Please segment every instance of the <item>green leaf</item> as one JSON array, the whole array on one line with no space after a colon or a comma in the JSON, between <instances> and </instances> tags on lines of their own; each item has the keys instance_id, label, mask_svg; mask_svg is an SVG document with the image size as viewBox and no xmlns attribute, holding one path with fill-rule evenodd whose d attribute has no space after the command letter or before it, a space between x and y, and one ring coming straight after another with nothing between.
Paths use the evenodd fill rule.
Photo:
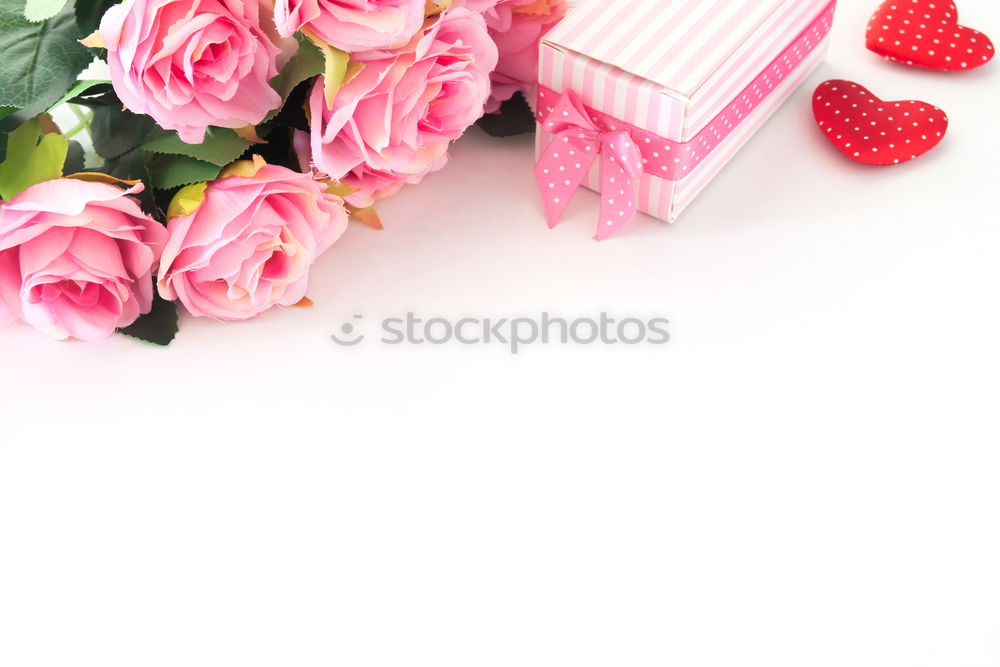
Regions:
<instances>
[{"instance_id":1,"label":"green leaf","mask_svg":"<svg viewBox=\"0 0 1000 667\"><path fill-rule=\"evenodd\" d=\"M106 80L81 80L75 85L56 102L51 106L49 110L53 109L80 96L98 86L106 86L112 83Z\"/></svg>"},{"instance_id":2,"label":"green leaf","mask_svg":"<svg viewBox=\"0 0 1000 667\"><path fill-rule=\"evenodd\" d=\"M24 10L24 16L29 21L36 22L48 19L56 15L66 5L66 0L26 0Z\"/></svg>"},{"instance_id":3,"label":"green leaf","mask_svg":"<svg viewBox=\"0 0 1000 667\"><path fill-rule=\"evenodd\" d=\"M63 169L63 175L75 174L85 170L85 153L82 145L78 142L70 139L68 147L68 154Z\"/></svg>"},{"instance_id":4,"label":"green leaf","mask_svg":"<svg viewBox=\"0 0 1000 667\"><path fill-rule=\"evenodd\" d=\"M123 180L139 180L145 185L145 189L138 197L147 213L155 214L157 209L151 185L151 178L146 161L146 154L136 148L130 151L112 159L106 161L98 171L102 172Z\"/></svg>"},{"instance_id":5,"label":"green leaf","mask_svg":"<svg viewBox=\"0 0 1000 667\"><path fill-rule=\"evenodd\" d=\"M148 164L150 172L152 186L161 190L168 190L178 187L195 183L213 180L220 174L220 166L185 156L156 155Z\"/></svg>"},{"instance_id":6,"label":"green leaf","mask_svg":"<svg viewBox=\"0 0 1000 667\"><path fill-rule=\"evenodd\" d=\"M115 93L113 87L110 83L101 83L90 88L84 94L68 100L69 103L94 109L104 106L116 106L122 109L123 105Z\"/></svg>"},{"instance_id":7,"label":"green leaf","mask_svg":"<svg viewBox=\"0 0 1000 667\"><path fill-rule=\"evenodd\" d=\"M214 164L221 168L236 159L252 144L238 135L233 130L224 128L211 127L207 130L203 144L187 144L180 139L176 132L159 129L155 130L150 137L142 146L144 150L164 154L183 155Z\"/></svg>"},{"instance_id":8,"label":"green leaf","mask_svg":"<svg viewBox=\"0 0 1000 667\"><path fill-rule=\"evenodd\" d=\"M325 99L327 108L332 109L334 104L334 99L348 74L351 63L350 54L327 43L306 28L302 28L302 32L322 53L325 61L323 75Z\"/></svg>"},{"instance_id":9,"label":"green leaf","mask_svg":"<svg viewBox=\"0 0 1000 667\"><path fill-rule=\"evenodd\" d=\"M499 112L485 115L477 121L477 125L490 136L498 138L503 138L535 132L535 118L526 100L519 91L510 99L502 103Z\"/></svg>"},{"instance_id":10,"label":"green leaf","mask_svg":"<svg viewBox=\"0 0 1000 667\"><path fill-rule=\"evenodd\" d=\"M90 129L95 151L105 159L113 159L138 147L143 140L148 136L156 125L150 116L136 114L123 109L118 105L96 107Z\"/></svg>"},{"instance_id":11,"label":"green leaf","mask_svg":"<svg viewBox=\"0 0 1000 667\"><path fill-rule=\"evenodd\" d=\"M148 185L150 177L142 151L136 149L111 159L107 160L98 171L102 172L123 180L139 180Z\"/></svg>"},{"instance_id":12,"label":"green leaf","mask_svg":"<svg viewBox=\"0 0 1000 667\"><path fill-rule=\"evenodd\" d=\"M161 346L166 346L173 340L178 330L178 316L177 307L174 302L167 301L155 294L151 312L138 318L134 323L119 330L123 334Z\"/></svg>"},{"instance_id":13,"label":"green leaf","mask_svg":"<svg viewBox=\"0 0 1000 667\"><path fill-rule=\"evenodd\" d=\"M299 35L298 38L300 45L297 52L288 63L281 73L270 81L271 86L280 95L283 103L299 83L323 73L325 65L324 56L320 49L307 39ZM277 114L277 109L272 114Z\"/></svg>"},{"instance_id":14,"label":"green leaf","mask_svg":"<svg viewBox=\"0 0 1000 667\"><path fill-rule=\"evenodd\" d=\"M48 109L72 87L78 74L92 61L93 55L90 50L77 42L77 28L72 8L68 6L52 18L38 23L29 22L23 15L24 0L0 0L0 52L4 57L0 61L0 107L14 107L23 110L20 117L31 117Z\"/></svg>"},{"instance_id":15,"label":"green leaf","mask_svg":"<svg viewBox=\"0 0 1000 667\"><path fill-rule=\"evenodd\" d=\"M61 134L46 134L40 138L40 122L36 117L9 135L5 161L0 166L0 198L6 200L15 196L36 183L61 177L66 160L69 146L68 140Z\"/></svg>"},{"instance_id":16,"label":"green leaf","mask_svg":"<svg viewBox=\"0 0 1000 667\"><path fill-rule=\"evenodd\" d=\"M107 9L118 3L122 0L77 0L76 5L76 20L79 28L78 36L82 38L89 35L98 29L102 18Z\"/></svg>"}]
</instances>

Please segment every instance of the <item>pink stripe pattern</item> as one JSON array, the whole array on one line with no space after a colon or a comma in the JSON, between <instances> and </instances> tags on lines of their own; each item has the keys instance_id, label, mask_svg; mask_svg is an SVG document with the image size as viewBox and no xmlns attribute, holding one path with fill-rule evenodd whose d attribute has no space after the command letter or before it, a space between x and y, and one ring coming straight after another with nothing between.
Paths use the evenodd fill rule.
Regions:
<instances>
[{"instance_id":1,"label":"pink stripe pattern","mask_svg":"<svg viewBox=\"0 0 1000 667\"><path fill-rule=\"evenodd\" d=\"M781 105L794 89L806 79L822 59L825 50L821 47L810 54L800 67L780 85L764 104L760 105L720 147L711 154L690 177L676 183L675 196L671 203L672 208L671 217L676 218L711 181L721 168L727 164L752 137L774 111Z\"/></svg>"},{"instance_id":2,"label":"pink stripe pattern","mask_svg":"<svg viewBox=\"0 0 1000 667\"><path fill-rule=\"evenodd\" d=\"M602 132L628 132L642 154L644 172L671 181L679 181L689 174L736 130L744 119L773 92L824 39L831 28L835 3L830 3L822 13L712 120L689 142L680 142L664 138L655 132L624 122L608 112L585 106L590 121ZM538 109L540 126L545 132L552 133L559 120L550 117L559 104L561 94L543 85L539 87ZM605 79L606 89L601 101L606 105L613 96L608 92L614 90L616 79ZM584 98L592 97L595 77L585 77Z\"/></svg>"},{"instance_id":3,"label":"pink stripe pattern","mask_svg":"<svg viewBox=\"0 0 1000 667\"><path fill-rule=\"evenodd\" d=\"M728 102L734 98L746 84L748 77L759 72L779 55L784 48L807 28L821 10L828 4L830 0L806 0L798 2L789 2L787 7L773 14L753 38L746 41L732 56L732 64L720 69L702 84L689 100L689 112L685 120L686 133L682 140L689 141L691 132L696 132L705 126Z\"/></svg>"},{"instance_id":4,"label":"pink stripe pattern","mask_svg":"<svg viewBox=\"0 0 1000 667\"><path fill-rule=\"evenodd\" d=\"M544 192L550 222L579 185L612 195L601 197L602 223L599 239L622 227L634 201L634 209L671 223L821 62L827 47L836 0L584 0L541 41L538 100L534 100L538 126L535 149L540 159L548 155L555 167L574 171L549 189L565 186L560 193ZM554 153L564 154L565 139L581 140L549 124L559 101L571 100L585 121L577 124L594 134L590 149L603 159L555 163ZM626 136L639 156L638 176L621 185L617 174L613 188L603 167L614 133L617 147Z\"/></svg>"},{"instance_id":5,"label":"pink stripe pattern","mask_svg":"<svg viewBox=\"0 0 1000 667\"><path fill-rule=\"evenodd\" d=\"M609 64L675 91L687 97L718 69L763 22L785 4L787 0L584 0L545 37L547 42Z\"/></svg>"}]
</instances>

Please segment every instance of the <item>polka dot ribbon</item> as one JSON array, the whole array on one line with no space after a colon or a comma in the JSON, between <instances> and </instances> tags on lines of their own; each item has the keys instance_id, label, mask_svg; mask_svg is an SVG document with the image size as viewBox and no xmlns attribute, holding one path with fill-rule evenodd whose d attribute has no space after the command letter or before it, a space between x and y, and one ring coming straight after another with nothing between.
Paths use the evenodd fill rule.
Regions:
<instances>
[{"instance_id":1,"label":"polka dot ribbon","mask_svg":"<svg viewBox=\"0 0 1000 667\"><path fill-rule=\"evenodd\" d=\"M570 90L558 100L546 119L545 130L555 135L536 166L535 175L540 187L549 226L553 228L562 216L571 197L584 181L597 157L601 156L601 203L600 222L595 238L600 241L613 234L637 214L633 182L643 174L643 155L634 144L628 131L602 129L591 120L578 97Z\"/></svg>"}]
</instances>

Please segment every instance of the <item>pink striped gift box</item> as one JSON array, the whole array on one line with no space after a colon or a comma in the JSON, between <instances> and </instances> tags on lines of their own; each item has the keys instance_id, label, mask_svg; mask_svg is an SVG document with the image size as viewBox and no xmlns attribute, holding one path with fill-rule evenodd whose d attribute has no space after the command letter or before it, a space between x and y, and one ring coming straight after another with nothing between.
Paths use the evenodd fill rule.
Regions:
<instances>
[{"instance_id":1,"label":"pink striped gift box","mask_svg":"<svg viewBox=\"0 0 1000 667\"><path fill-rule=\"evenodd\" d=\"M625 225L637 210L671 223L816 67L825 55L836 0L583 0L542 41L540 45L537 150L539 161L536 171L550 225L555 225L576 188L581 185L602 193L597 239L604 239Z\"/></svg>"}]
</instances>

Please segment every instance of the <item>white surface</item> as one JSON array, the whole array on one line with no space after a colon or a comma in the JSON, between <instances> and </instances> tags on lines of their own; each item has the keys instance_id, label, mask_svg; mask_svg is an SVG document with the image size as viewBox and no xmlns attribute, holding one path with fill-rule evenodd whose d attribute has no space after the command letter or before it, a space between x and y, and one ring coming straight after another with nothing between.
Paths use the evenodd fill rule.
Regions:
<instances>
[{"instance_id":1,"label":"white surface","mask_svg":"<svg viewBox=\"0 0 1000 667\"><path fill-rule=\"evenodd\" d=\"M672 228L644 218L610 241L595 244L596 196L582 192L557 230L546 229L532 186L530 139L496 142L474 132L456 146L451 166L382 206L385 232L356 227L314 269L311 308L277 312L241 326L186 319L176 343L163 351L120 336L101 344L55 343L20 325L0 331L0 666L527 666L996 667L1000 662L1000 428L998 422L1000 239L996 158L998 63L965 75L937 75L883 63L863 49L864 23L876 3L847 0L836 23L831 59ZM357 313L373 321L410 310L426 315L626 315L670 317L673 341L665 347L532 347L515 357L498 347L335 346L326 337ZM887 98L921 97L947 110L953 126L943 146L912 164L885 170L853 166L826 144L810 119L811 87L833 76L854 78ZM1000 38L1000 10L991 0L964 0L963 20Z\"/></svg>"}]
</instances>

